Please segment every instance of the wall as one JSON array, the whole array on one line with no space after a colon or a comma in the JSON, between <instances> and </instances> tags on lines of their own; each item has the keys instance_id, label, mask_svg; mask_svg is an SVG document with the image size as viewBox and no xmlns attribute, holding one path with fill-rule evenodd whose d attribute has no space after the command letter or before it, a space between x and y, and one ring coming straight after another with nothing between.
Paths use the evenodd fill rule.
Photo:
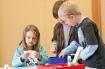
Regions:
<instances>
[{"instance_id":1,"label":"wall","mask_svg":"<svg viewBox=\"0 0 105 69\"><path fill-rule=\"evenodd\" d=\"M2 32L1 28L2 30L2 24L1 26L2 20L2 16L1 18L2 14L2 1L0 0L0 37L1 39L2 37ZM1 65L1 59L2 61L1 54L2 50L1 52L2 48L1 50L2 46L1 48L2 44L1 45L2 41L0 38L0 65Z\"/></svg>"},{"instance_id":2,"label":"wall","mask_svg":"<svg viewBox=\"0 0 105 69\"><path fill-rule=\"evenodd\" d=\"M39 28L41 35L41 44L43 44L47 51L49 56L51 55L49 50L50 50L51 41L53 26L55 25L56 21L52 16L52 9L53 5L56 0L0 0L1 1L2 1L0 5L1 5L0 12L1 15L2 13L2 16L0 16L0 39L1 37L0 42L0 54L1 58L0 56L1 61L0 62L0 66L3 66L5 64L9 64L11 66L12 55L13 55L15 50L18 46L18 44L20 41L22 36L22 32L25 26L29 24L33 24L37 26ZM87 16L91 17L91 0L73 0L79 4L83 12L83 15L87 15Z\"/></svg>"},{"instance_id":3,"label":"wall","mask_svg":"<svg viewBox=\"0 0 105 69\"><path fill-rule=\"evenodd\" d=\"M105 8L104 10L105 6L104 7L105 3L105 0L101 0L101 14L102 18L101 16L102 20L102 37L104 41L105 44Z\"/></svg>"},{"instance_id":4,"label":"wall","mask_svg":"<svg viewBox=\"0 0 105 69\"><path fill-rule=\"evenodd\" d=\"M51 32L52 27L53 29L52 24L54 23L50 23L54 21L50 20L47 19L51 19L47 17L50 15L51 17L50 12L52 11L47 10L47 1L41 0L2 0L2 11L4 11L0 14L2 14L2 21L0 26L2 26L2 28L0 28L2 31L2 36L1 36L2 38L0 42L2 42L2 45L0 49L2 49L1 55L0 53L2 59L1 64L2 62L1 66L5 65L3 64L7 64L11 65L12 55L13 55L15 50L17 47L19 42L20 42L22 34L22 32L25 26L29 24L33 24L36 25L39 29L41 33L41 42L45 47L46 48L50 47L49 44L50 46Z\"/></svg>"},{"instance_id":5,"label":"wall","mask_svg":"<svg viewBox=\"0 0 105 69\"><path fill-rule=\"evenodd\" d=\"M91 8L92 4L91 6L92 2L91 0L72 0L70 1L74 1L80 6L82 14L85 16L87 16L91 18L92 18L92 6Z\"/></svg>"}]
</instances>

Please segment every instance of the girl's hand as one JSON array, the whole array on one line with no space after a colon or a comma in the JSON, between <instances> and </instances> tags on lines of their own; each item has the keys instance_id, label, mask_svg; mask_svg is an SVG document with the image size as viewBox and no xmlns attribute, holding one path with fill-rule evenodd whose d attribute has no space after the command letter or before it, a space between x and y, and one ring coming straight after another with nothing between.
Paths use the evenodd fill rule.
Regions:
<instances>
[{"instance_id":1,"label":"girl's hand","mask_svg":"<svg viewBox=\"0 0 105 69\"><path fill-rule=\"evenodd\" d=\"M27 60L30 53L28 52L30 51L24 51L21 57L23 57L21 58Z\"/></svg>"},{"instance_id":2,"label":"girl's hand","mask_svg":"<svg viewBox=\"0 0 105 69\"><path fill-rule=\"evenodd\" d=\"M41 60L42 56L39 54L41 53L35 52L35 57L39 60Z\"/></svg>"}]
</instances>

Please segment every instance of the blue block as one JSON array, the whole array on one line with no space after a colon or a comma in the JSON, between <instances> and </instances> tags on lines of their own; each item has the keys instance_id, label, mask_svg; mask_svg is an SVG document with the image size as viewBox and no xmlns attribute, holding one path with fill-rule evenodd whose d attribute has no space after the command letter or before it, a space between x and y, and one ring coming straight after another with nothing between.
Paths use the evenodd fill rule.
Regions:
<instances>
[{"instance_id":1,"label":"blue block","mask_svg":"<svg viewBox=\"0 0 105 69\"><path fill-rule=\"evenodd\" d=\"M60 57L62 58L56 57L49 57L48 62L50 64L58 64L63 63L67 63L67 57Z\"/></svg>"}]
</instances>

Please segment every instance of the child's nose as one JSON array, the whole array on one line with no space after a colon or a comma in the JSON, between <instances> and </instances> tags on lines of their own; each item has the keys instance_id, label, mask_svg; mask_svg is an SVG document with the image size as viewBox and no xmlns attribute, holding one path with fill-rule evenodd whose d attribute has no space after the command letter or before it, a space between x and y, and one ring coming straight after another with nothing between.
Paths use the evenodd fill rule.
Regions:
<instances>
[{"instance_id":1,"label":"child's nose","mask_svg":"<svg viewBox=\"0 0 105 69\"><path fill-rule=\"evenodd\" d=\"M30 42L32 42L32 38L30 38Z\"/></svg>"}]
</instances>

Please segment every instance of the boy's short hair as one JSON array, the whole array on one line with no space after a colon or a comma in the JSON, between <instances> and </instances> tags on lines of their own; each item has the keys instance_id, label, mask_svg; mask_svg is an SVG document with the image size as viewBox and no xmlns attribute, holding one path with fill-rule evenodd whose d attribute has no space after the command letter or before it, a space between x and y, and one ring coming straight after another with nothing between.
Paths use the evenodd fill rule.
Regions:
<instances>
[{"instance_id":1,"label":"boy's short hair","mask_svg":"<svg viewBox=\"0 0 105 69\"><path fill-rule=\"evenodd\" d=\"M62 3L68 0L57 0L54 5L52 11L53 16L56 20L58 17L58 10Z\"/></svg>"},{"instance_id":2,"label":"boy's short hair","mask_svg":"<svg viewBox=\"0 0 105 69\"><path fill-rule=\"evenodd\" d=\"M58 16L63 19L66 17L68 17L70 15L81 15L81 12L79 6L75 3L69 0L68 0L62 4L59 8L58 12Z\"/></svg>"}]
</instances>

